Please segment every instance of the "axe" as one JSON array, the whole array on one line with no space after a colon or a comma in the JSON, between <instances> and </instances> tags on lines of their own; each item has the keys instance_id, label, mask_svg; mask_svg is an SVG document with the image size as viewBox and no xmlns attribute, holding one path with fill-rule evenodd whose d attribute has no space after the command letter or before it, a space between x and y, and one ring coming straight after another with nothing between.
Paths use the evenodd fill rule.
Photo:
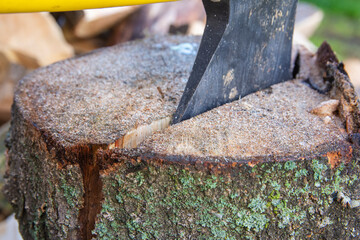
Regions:
<instances>
[{"instance_id":1,"label":"axe","mask_svg":"<svg viewBox=\"0 0 360 240\"><path fill-rule=\"evenodd\" d=\"M173 117L172 123L175 124L217 107L245 96L256 91L267 88L274 84L291 79L291 55L293 31L297 4L297 0L202 0L207 14L207 20L205 29L193 68L178 107ZM70 11L90 8L109 7L171 1L167 0L84 0L79 1L67 0L1 0L0 7L0 13L46 11Z\"/></svg>"}]
</instances>

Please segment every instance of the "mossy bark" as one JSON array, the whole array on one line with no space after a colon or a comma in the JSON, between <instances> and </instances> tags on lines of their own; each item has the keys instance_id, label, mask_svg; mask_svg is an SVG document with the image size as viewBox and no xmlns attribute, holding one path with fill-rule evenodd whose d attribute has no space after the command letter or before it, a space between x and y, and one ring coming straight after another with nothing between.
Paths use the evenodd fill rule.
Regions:
<instances>
[{"instance_id":1,"label":"mossy bark","mask_svg":"<svg viewBox=\"0 0 360 240\"><path fill-rule=\"evenodd\" d=\"M54 149L51 149L41 136L41 132L23 118L14 106L13 111L12 131L10 137L7 142L8 148L8 168L5 178L5 187L4 191L11 203L15 208L16 217L19 221L20 231L24 239L77 239L79 235L79 224L78 215L83 206L83 196L84 192L83 185L83 180L80 168L76 165L69 165L63 168L59 168L59 162Z\"/></svg>"},{"instance_id":2,"label":"mossy bark","mask_svg":"<svg viewBox=\"0 0 360 240\"><path fill-rule=\"evenodd\" d=\"M318 159L281 162L261 163L253 167L246 164L233 168L228 173L219 173L205 172L192 167L158 165L146 162L132 163L128 160L121 161L110 171L103 171L101 177L104 184L104 199L94 232L98 239L243 239L354 239L360 237L360 208L351 208L342 205L338 194L343 193L353 200L359 197L360 187L359 180L360 166L358 160L354 159L348 164L341 163L337 168L332 169L327 158L316 158Z\"/></svg>"},{"instance_id":3,"label":"mossy bark","mask_svg":"<svg viewBox=\"0 0 360 240\"><path fill-rule=\"evenodd\" d=\"M290 161L258 163L254 166L247 164L239 164L229 168L217 170L198 165L169 163L160 158L145 158L126 151L97 149L95 158L104 162L113 161L112 165L100 171L102 199L100 210L94 228L85 231L85 238L80 227L79 213L84 206L83 178L79 166L69 165L65 167L56 166L59 159L47 149L45 144L31 126L26 126L29 130L23 134L34 136L10 145L11 169L6 191L15 207L24 239L89 239L93 237L97 239L290 239L355 239L360 237L360 207L351 207L350 203L360 199L360 163L358 157L351 157L352 147L347 148L337 153L337 167L331 165L332 156ZM340 197L345 195L348 200ZM86 235L89 230L92 235Z\"/></svg>"}]
</instances>

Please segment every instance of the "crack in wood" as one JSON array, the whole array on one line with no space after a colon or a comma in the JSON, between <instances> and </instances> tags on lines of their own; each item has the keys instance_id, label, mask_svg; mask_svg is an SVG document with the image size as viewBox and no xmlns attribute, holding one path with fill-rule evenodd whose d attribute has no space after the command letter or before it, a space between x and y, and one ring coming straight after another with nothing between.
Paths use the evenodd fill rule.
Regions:
<instances>
[{"instance_id":1,"label":"crack in wood","mask_svg":"<svg viewBox=\"0 0 360 240\"><path fill-rule=\"evenodd\" d=\"M103 197L102 190L102 182L100 176L100 167L97 159L96 154L98 150L104 147L100 145L91 145L82 147L78 153L80 167L83 175L84 192L84 207L80 210L79 215L80 229L81 239L86 240L93 239L91 238L96 237L91 233L95 228L95 224L97 216L101 210L102 201Z\"/></svg>"}]
</instances>

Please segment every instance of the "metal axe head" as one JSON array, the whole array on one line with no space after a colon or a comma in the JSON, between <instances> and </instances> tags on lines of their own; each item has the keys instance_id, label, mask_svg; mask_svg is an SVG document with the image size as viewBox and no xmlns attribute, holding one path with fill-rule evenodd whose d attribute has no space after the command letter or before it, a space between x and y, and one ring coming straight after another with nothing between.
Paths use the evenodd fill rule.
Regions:
<instances>
[{"instance_id":1,"label":"metal axe head","mask_svg":"<svg viewBox=\"0 0 360 240\"><path fill-rule=\"evenodd\" d=\"M238 99L256 91L267 88L272 85L291 79L290 67L293 31L295 19L297 0L202 0L207 14L207 21L205 30L191 74L177 110L173 118L173 124L190 118L224 104Z\"/></svg>"}]
</instances>

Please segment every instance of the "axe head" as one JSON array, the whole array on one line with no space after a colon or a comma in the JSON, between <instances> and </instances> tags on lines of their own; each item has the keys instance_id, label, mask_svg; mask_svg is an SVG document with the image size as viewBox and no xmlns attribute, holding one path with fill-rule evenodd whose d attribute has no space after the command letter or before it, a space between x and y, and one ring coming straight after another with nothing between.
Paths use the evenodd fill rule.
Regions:
<instances>
[{"instance_id":1,"label":"axe head","mask_svg":"<svg viewBox=\"0 0 360 240\"><path fill-rule=\"evenodd\" d=\"M297 4L297 0L202 0L207 14L207 21L204 33L193 68L177 110L173 118L173 125L224 104L238 99L256 91L267 88L272 85L291 79L290 68L293 31Z\"/></svg>"}]
</instances>

